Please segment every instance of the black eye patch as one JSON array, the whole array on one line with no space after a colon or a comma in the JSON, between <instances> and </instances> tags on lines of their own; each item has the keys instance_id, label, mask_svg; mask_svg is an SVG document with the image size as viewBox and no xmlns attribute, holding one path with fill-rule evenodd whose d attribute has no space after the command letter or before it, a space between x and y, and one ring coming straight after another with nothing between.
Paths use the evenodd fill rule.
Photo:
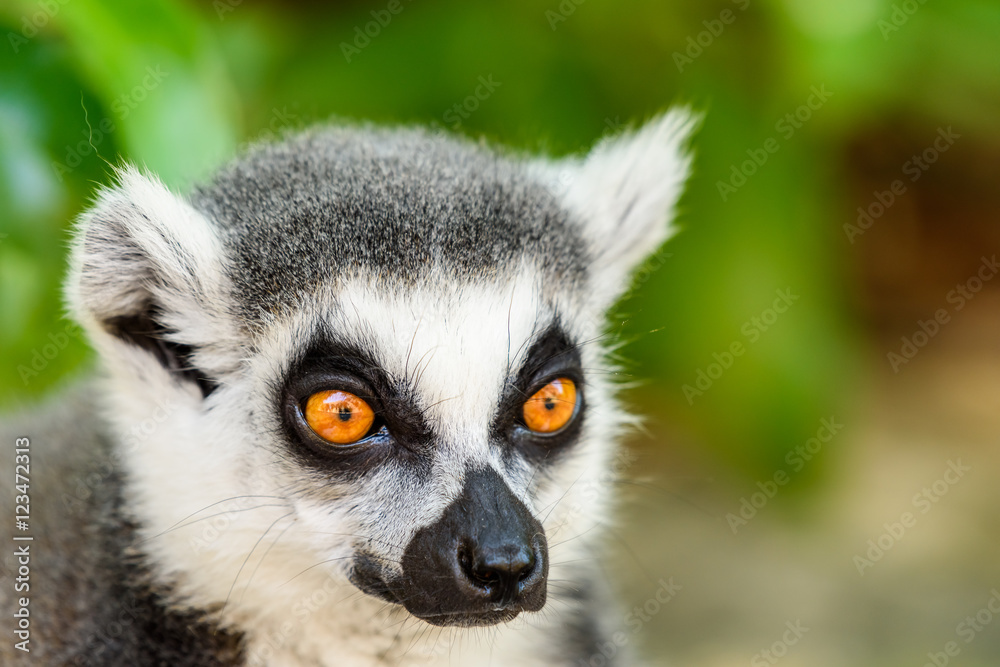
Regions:
<instances>
[{"instance_id":1,"label":"black eye patch","mask_svg":"<svg viewBox=\"0 0 1000 667\"><path fill-rule=\"evenodd\" d=\"M519 451L530 461L537 463L553 461L577 439L582 424L585 406L583 369L579 348L558 324L553 324L538 337L529 349L521 366L508 384L501 399L492 427L493 440L508 441L511 445L507 452ZM547 384L556 378L568 378L576 384L578 395L577 414L566 428L554 435L539 435L526 428L523 421L524 402Z\"/></svg>"},{"instance_id":2,"label":"black eye patch","mask_svg":"<svg viewBox=\"0 0 1000 667\"><path fill-rule=\"evenodd\" d=\"M404 459L412 470L429 472L431 433L408 385L389 376L366 350L330 341L324 337L313 343L293 364L278 392L277 406L292 454L304 465L340 481L358 479L391 458ZM311 394L326 390L339 390L351 393L367 402L376 413L375 424L368 435L351 448L332 448L310 428L303 416L302 407Z\"/></svg>"}]
</instances>

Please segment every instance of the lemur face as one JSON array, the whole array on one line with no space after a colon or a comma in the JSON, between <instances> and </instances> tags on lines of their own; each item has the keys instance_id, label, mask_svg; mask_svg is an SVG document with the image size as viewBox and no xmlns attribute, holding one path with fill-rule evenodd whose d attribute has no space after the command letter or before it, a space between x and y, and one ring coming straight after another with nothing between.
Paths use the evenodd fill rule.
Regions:
<instances>
[{"instance_id":1,"label":"lemur face","mask_svg":"<svg viewBox=\"0 0 1000 667\"><path fill-rule=\"evenodd\" d=\"M299 518L304 532L330 530L330 510L349 509L349 514L337 520L338 530L357 537L328 536L331 546L351 546L343 554L348 578L364 592L403 606L413 614L434 624L478 625L508 620L522 611L538 611L545 602L549 558L541 495L551 490L555 469L579 447L589 428L588 381L584 371L585 333L565 325L555 289L545 299L544 275L530 269L512 279L477 285L458 283L399 289L395 295L357 283L346 287L352 298L350 308L298 317L312 322L294 325L314 332L277 377L262 379L270 387L270 424L260 426L282 434L288 483L301 490Z\"/></svg>"},{"instance_id":2,"label":"lemur face","mask_svg":"<svg viewBox=\"0 0 1000 667\"><path fill-rule=\"evenodd\" d=\"M622 292L633 269L667 237L667 221L688 169L681 148L692 122L674 112L627 136L602 142L586 159L556 163L508 158L475 145L411 130L317 130L253 150L185 201L136 171L126 169L81 223L68 293L74 313L87 327L109 377L108 414L119 434L130 502L152 570L182 596L236 624L294 606L316 588L353 587L363 593L344 602L364 609L365 599L388 603L434 625L487 626L540 610L557 590L549 585L607 510L606 489L591 482L612 463L615 439L629 419L616 403L602 340L604 312ZM137 442L126 434L164 404L167 417L152 436ZM221 514L226 525L213 540L198 539L198 521Z\"/></svg>"}]
</instances>

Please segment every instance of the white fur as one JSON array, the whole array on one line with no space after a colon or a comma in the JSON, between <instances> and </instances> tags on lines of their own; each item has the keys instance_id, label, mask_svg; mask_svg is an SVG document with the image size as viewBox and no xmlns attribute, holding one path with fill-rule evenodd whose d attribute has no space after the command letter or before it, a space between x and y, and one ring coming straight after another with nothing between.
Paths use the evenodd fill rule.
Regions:
<instances>
[{"instance_id":1,"label":"white fur","mask_svg":"<svg viewBox=\"0 0 1000 667\"><path fill-rule=\"evenodd\" d=\"M197 346L208 353L196 360L206 370L221 373L238 363L240 348L236 325L229 313L228 282L223 271L221 243L208 220L182 199L174 195L156 178L128 165L117 171L118 186L101 190L94 205L79 221L71 257L66 299L73 317L91 330L101 329L98 321L139 310L144 303L153 299L162 306L166 327L184 333L186 343Z\"/></svg>"},{"instance_id":2,"label":"white fur","mask_svg":"<svg viewBox=\"0 0 1000 667\"><path fill-rule=\"evenodd\" d=\"M357 592L345 577L346 559L315 567L322 560L347 557L360 530L357 519L289 489L300 483L297 473L284 470L275 462L283 445L269 437L276 416L248 423L244 410L273 414L274 406L254 402L258 388L281 377L287 361L319 327L329 327L344 337L381 351L379 361L392 374L420 378L418 389L438 438L437 467L445 471L486 464L502 470L486 439L499 392L508 374L508 328L511 355L521 355L556 310L542 299L537 273L527 268L507 282L385 295L361 280L340 281L333 294L315 298L316 307L274 325L257 341L258 353L246 363L247 382L223 388L208 398L212 415L199 405L200 399L168 379L156 363L123 345L117 356L125 365L110 383L115 419L122 431L148 417L151 404L166 402L176 406L168 428L163 428L125 454L134 511L143 521L143 537L165 580L176 583L184 603L213 609L225 604L224 621L251 634L250 655L264 656L279 642L287 653L278 664L370 665L382 652L411 650L416 664L447 664L456 649L434 648L444 634L464 632L435 630ZM551 545L587 532L604 518L607 481L601 477L613 452L609 445L622 421L598 375L588 386L588 432L574 456L541 483L536 499L527 494L527 477L506 480L527 505L543 517ZM372 483L385 489L372 510L392 509L376 539L400 545L396 558L416 529L434 521L460 490L461 477L442 474L440 486L417 507L397 503L405 494L387 473ZM487 653L500 665L505 650L520 654L525 635L558 619L559 603L552 601L544 613L497 629L468 631L461 648L471 664L487 664ZM570 540L550 553L552 579L566 579L558 564L588 557L583 540ZM320 590L327 603L322 612L305 613L302 608ZM582 349L586 367L601 365L599 348L589 344ZM577 323L576 336L593 338L598 332ZM206 540L206 526L219 526L215 541ZM524 654L508 664L537 664ZM245 499L215 504L242 495L281 497ZM480 655L472 637L483 638ZM196 520L224 511L210 522ZM512 356L510 367L517 368L519 356ZM253 549L271 525L271 533Z\"/></svg>"},{"instance_id":3,"label":"white fur","mask_svg":"<svg viewBox=\"0 0 1000 667\"><path fill-rule=\"evenodd\" d=\"M583 160L574 157L546 166L550 178L564 203L583 223L583 230L594 255L595 267L600 267L599 279L592 284L596 305L605 309L621 294L630 275L639 263L666 241L673 232L670 222L674 216L674 210L690 171L691 160L685 146L700 119L684 109L675 109L652 120L639 129L603 139Z\"/></svg>"}]
</instances>

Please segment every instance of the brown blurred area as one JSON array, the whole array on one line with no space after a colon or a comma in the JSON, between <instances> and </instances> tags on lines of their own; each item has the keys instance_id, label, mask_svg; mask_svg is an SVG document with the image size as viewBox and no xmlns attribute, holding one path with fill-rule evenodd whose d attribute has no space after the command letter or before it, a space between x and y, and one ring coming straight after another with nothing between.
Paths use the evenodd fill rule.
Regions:
<instances>
[{"instance_id":1,"label":"brown blurred area","mask_svg":"<svg viewBox=\"0 0 1000 667\"><path fill-rule=\"evenodd\" d=\"M863 323L873 334L894 337L904 334L917 320L945 305L946 293L975 274L983 258L1000 252L1000 143L989 144L958 126L915 125L901 119L897 125L873 127L849 142L845 162L849 194L856 207L848 212L849 220L857 224L859 208L879 210L876 192L885 196L894 180L901 180L907 189L850 244L846 252L857 272L858 312ZM958 138L930 164L922 159L926 151L933 156L940 129L946 134L950 129ZM1000 290L1000 280L986 284L986 293Z\"/></svg>"},{"instance_id":2,"label":"brown blurred area","mask_svg":"<svg viewBox=\"0 0 1000 667\"><path fill-rule=\"evenodd\" d=\"M623 484L625 532L609 548L615 576L626 580L623 614L649 600L659 578L673 577L681 592L629 638L653 656L672 656L649 664L712 667L783 665L798 667L961 665L965 667L995 667L1000 661L1000 436L1000 278L985 280L979 292L971 292L983 262L1000 256L1000 147L961 138L913 183L902 168L932 145L937 130L901 125L874 128L856 137L845 158L854 220L899 178L907 189L845 250L856 286L853 295L857 323L868 341L866 375L852 393L853 410L837 417L845 426L821 451L829 465L823 482L803 499L793 486L782 487L744 524L727 520L771 479L730 477L667 423L652 417L653 436L633 439L641 456L631 482ZM888 358L944 308L949 317L914 355L895 369ZM963 284L972 298L955 295Z\"/></svg>"}]
</instances>

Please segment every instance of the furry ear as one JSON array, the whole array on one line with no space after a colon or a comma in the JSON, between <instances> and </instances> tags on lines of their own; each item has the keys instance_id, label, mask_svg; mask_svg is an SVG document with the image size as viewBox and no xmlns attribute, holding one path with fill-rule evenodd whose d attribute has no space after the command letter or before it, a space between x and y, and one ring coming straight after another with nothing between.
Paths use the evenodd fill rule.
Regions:
<instances>
[{"instance_id":1,"label":"furry ear","mask_svg":"<svg viewBox=\"0 0 1000 667\"><path fill-rule=\"evenodd\" d=\"M592 252L595 270L594 291L604 307L611 304L625 290L630 274L671 235L670 222L690 169L690 159L685 144L700 120L685 109L675 109L652 120L636 131L630 131L600 141L584 159L565 162L559 170L563 202L582 223L584 235Z\"/></svg>"},{"instance_id":2,"label":"furry ear","mask_svg":"<svg viewBox=\"0 0 1000 667\"><path fill-rule=\"evenodd\" d=\"M65 294L71 313L89 330L99 347L108 336L146 351L175 376L196 382L205 396L214 388L214 383L192 363L197 344L219 340L218 314L225 312L222 290L225 280L222 268L222 249L217 233L208 220L153 177L145 176L129 165L117 171L117 185L102 190L94 206L79 219Z\"/></svg>"}]
</instances>

